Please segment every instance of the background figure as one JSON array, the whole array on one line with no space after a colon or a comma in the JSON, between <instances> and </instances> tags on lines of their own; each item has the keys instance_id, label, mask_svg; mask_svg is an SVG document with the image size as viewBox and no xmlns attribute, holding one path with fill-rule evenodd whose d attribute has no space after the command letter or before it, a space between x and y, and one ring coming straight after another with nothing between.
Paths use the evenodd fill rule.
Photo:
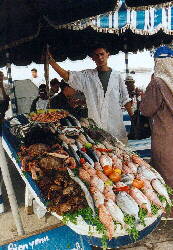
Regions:
<instances>
[{"instance_id":1,"label":"background figure","mask_svg":"<svg viewBox=\"0 0 173 250\"><path fill-rule=\"evenodd\" d=\"M159 172L160 172L167 184L173 188L173 79L173 59L169 56L173 56L173 51L168 48L163 48L159 48L155 55L156 59L155 62L154 75L151 80L147 88L144 96L141 103L140 108L143 115L150 118L151 130L151 135L152 165ZM162 53L167 56L166 58L162 58ZM162 49L165 51L163 53Z\"/></svg>"},{"instance_id":2,"label":"background figure","mask_svg":"<svg viewBox=\"0 0 173 250\"><path fill-rule=\"evenodd\" d=\"M44 79L39 76L37 70L38 69L33 68L31 71L31 76L32 74L31 79L31 81L39 88L40 85L44 83Z\"/></svg>"},{"instance_id":3,"label":"background figure","mask_svg":"<svg viewBox=\"0 0 173 250\"><path fill-rule=\"evenodd\" d=\"M38 97L33 100L31 107L30 112L35 112L37 110L42 109L46 109L48 108L49 100L47 91L47 87L46 84L41 84L39 87L39 93Z\"/></svg>"},{"instance_id":4,"label":"background figure","mask_svg":"<svg viewBox=\"0 0 173 250\"><path fill-rule=\"evenodd\" d=\"M64 109L68 111L78 119L79 119L82 117L87 117L87 113L86 108L87 107L81 106L85 104L85 100L83 100L84 95L80 92L80 93L72 88L66 83L62 80L60 83L57 78L55 78L50 81L50 94L51 98L50 105L51 108L60 109Z\"/></svg>"},{"instance_id":5,"label":"background figure","mask_svg":"<svg viewBox=\"0 0 173 250\"><path fill-rule=\"evenodd\" d=\"M68 84L63 84L60 82L59 82L57 78L55 78L50 81L50 98L51 96L50 103L50 108L55 109L64 109L70 112L71 112L71 107L68 101L68 99L66 95L66 91L69 95L72 93L68 93L68 88L69 88Z\"/></svg>"},{"instance_id":6,"label":"background figure","mask_svg":"<svg viewBox=\"0 0 173 250\"><path fill-rule=\"evenodd\" d=\"M127 87L128 93L130 98L134 98L135 92L135 80L131 77L133 76L127 76L125 80L125 84Z\"/></svg>"}]
</instances>

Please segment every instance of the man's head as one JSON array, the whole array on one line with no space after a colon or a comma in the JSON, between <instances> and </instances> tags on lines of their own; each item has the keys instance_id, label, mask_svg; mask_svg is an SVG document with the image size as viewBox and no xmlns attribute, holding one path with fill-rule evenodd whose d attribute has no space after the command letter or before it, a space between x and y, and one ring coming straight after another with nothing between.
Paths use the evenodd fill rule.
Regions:
<instances>
[{"instance_id":1,"label":"man's head","mask_svg":"<svg viewBox=\"0 0 173 250\"><path fill-rule=\"evenodd\" d=\"M71 87L65 82L63 81L65 80L61 80L60 87L62 92L66 97L70 97L74 95L76 92L76 90L75 90Z\"/></svg>"},{"instance_id":2,"label":"man's head","mask_svg":"<svg viewBox=\"0 0 173 250\"><path fill-rule=\"evenodd\" d=\"M0 82L3 82L4 76L3 72L1 70L0 72Z\"/></svg>"},{"instance_id":3,"label":"man's head","mask_svg":"<svg viewBox=\"0 0 173 250\"><path fill-rule=\"evenodd\" d=\"M125 83L127 87L128 92L130 97L132 96L134 91L135 91L135 81L131 76L127 76L125 80Z\"/></svg>"},{"instance_id":4,"label":"man's head","mask_svg":"<svg viewBox=\"0 0 173 250\"><path fill-rule=\"evenodd\" d=\"M33 68L31 71L32 77L35 78L38 76L37 73L37 69Z\"/></svg>"},{"instance_id":5,"label":"man's head","mask_svg":"<svg viewBox=\"0 0 173 250\"><path fill-rule=\"evenodd\" d=\"M40 98L44 100L44 99L48 99L47 90L47 86L45 84L41 84L39 87L39 94Z\"/></svg>"},{"instance_id":6,"label":"man's head","mask_svg":"<svg viewBox=\"0 0 173 250\"><path fill-rule=\"evenodd\" d=\"M60 84L60 83L57 78L55 78L51 80L50 83L51 90L55 93L58 93L59 92Z\"/></svg>"},{"instance_id":7,"label":"man's head","mask_svg":"<svg viewBox=\"0 0 173 250\"><path fill-rule=\"evenodd\" d=\"M93 61L96 63L97 67L100 67L107 66L107 62L110 54L108 50L107 49L107 48L100 46L101 47L96 47L92 49L90 55Z\"/></svg>"}]
</instances>

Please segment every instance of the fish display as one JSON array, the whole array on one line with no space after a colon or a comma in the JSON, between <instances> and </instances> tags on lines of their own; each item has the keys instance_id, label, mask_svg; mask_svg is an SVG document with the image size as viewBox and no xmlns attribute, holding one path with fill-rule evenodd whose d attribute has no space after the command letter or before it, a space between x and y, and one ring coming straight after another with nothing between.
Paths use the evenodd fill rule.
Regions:
<instances>
[{"instance_id":1,"label":"fish display","mask_svg":"<svg viewBox=\"0 0 173 250\"><path fill-rule=\"evenodd\" d=\"M109 240L116 236L117 224L121 225L122 234L128 234L130 226L126 223L128 217L135 221L133 226L143 225L139 214L142 208L146 213L145 219L151 218L155 218L152 209L153 205L157 207L159 216L165 211L166 204L159 196L165 197L166 203L172 205L170 198L161 176L146 162L134 153L128 151L123 144L106 132L96 127L94 121L87 119L82 119L81 123L77 119L67 113L64 119L68 120L69 128L61 124L52 132L51 128L47 124L47 128L52 134L56 143L48 145L43 143L28 144L21 147L19 154L22 170L30 173L32 177L37 183L48 203L48 211L55 212L59 215L63 216L77 212L83 217L82 210L88 207L92 210L93 222L97 218L103 227ZM91 228L96 226L92 224Z\"/></svg>"}]
</instances>

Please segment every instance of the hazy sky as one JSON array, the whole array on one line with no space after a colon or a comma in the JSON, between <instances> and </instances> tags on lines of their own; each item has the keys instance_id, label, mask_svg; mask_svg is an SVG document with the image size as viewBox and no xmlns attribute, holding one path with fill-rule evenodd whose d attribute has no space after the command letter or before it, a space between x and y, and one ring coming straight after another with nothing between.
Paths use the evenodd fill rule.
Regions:
<instances>
[{"instance_id":1,"label":"hazy sky","mask_svg":"<svg viewBox=\"0 0 173 250\"><path fill-rule=\"evenodd\" d=\"M129 67L132 68L141 68L141 67L154 69L153 68L154 63L153 59L148 51L144 51L146 52L139 52L136 54L129 53ZM34 63L31 64L27 66L16 66L12 65L12 76L13 80L29 79L31 75L31 72L30 72L32 68L37 68L38 72L40 76L44 76L44 69L43 65L38 65ZM89 58L87 58L83 60L73 61L67 60L61 63L59 64L66 69L71 70L80 70L88 68L95 68L95 63ZM125 58L124 53L120 53L114 56L110 56L108 63L111 68L122 71L125 70ZM50 79L54 78L55 77L59 78L56 72L50 67ZM4 68L0 69L6 74L6 69Z\"/></svg>"}]
</instances>

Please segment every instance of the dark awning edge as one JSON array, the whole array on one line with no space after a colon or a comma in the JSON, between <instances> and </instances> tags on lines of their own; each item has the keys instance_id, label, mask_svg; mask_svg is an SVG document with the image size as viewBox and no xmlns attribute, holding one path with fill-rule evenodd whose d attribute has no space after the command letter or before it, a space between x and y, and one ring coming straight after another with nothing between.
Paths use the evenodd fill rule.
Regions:
<instances>
[{"instance_id":1,"label":"dark awning edge","mask_svg":"<svg viewBox=\"0 0 173 250\"><path fill-rule=\"evenodd\" d=\"M76 0L51 0L51 4L50 5L50 0L37 0L38 5L41 16L45 16L52 22L58 25L62 25L71 22L85 18L89 18L89 17L98 15L106 12L113 11L118 5L118 0Z\"/></svg>"},{"instance_id":2,"label":"dark awning edge","mask_svg":"<svg viewBox=\"0 0 173 250\"><path fill-rule=\"evenodd\" d=\"M14 47L18 46L26 42L28 42L34 39L35 37L36 39L39 35L41 27L41 26L40 22L38 26L37 32L33 35L26 37L20 39L12 42L3 46L0 46L0 51L10 49Z\"/></svg>"},{"instance_id":3,"label":"dark awning edge","mask_svg":"<svg viewBox=\"0 0 173 250\"><path fill-rule=\"evenodd\" d=\"M168 1L170 0L147 0L149 1L143 0L125 0L127 8L127 9L138 10L146 10L152 8L160 8L173 6L173 2L172 0Z\"/></svg>"}]
</instances>

